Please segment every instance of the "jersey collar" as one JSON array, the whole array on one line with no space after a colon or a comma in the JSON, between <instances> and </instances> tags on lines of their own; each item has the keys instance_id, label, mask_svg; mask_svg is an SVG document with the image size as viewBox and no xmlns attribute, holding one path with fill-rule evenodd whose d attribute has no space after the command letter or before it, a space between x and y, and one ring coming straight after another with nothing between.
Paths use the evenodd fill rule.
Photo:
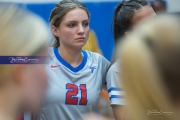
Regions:
<instances>
[{"instance_id":1,"label":"jersey collar","mask_svg":"<svg viewBox=\"0 0 180 120\"><path fill-rule=\"evenodd\" d=\"M87 55L86 51L82 50L83 56L84 56L82 61L80 65L78 67L74 67L72 66L61 57L58 51L58 48L54 48L54 53L57 59L65 66L69 69L74 72L77 72L84 68L85 64L86 66L87 60Z\"/></svg>"}]
</instances>

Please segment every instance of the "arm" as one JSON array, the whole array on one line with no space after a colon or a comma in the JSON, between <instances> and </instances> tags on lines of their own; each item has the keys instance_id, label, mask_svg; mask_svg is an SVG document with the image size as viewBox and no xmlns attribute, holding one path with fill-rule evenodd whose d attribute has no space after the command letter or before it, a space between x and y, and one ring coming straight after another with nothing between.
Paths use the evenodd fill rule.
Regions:
<instances>
[{"instance_id":1,"label":"arm","mask_svg":"<svg viewBox=\"0 0 180 120\"><path fill-rule=\"evenodd\" d=\"M123 99L124 92L122 88L120 78L119 76L120 72L118 68L119 68L119 63L117 62L115 62L110 68L108 72L106 77L107 87L109 95L110 100L110 104L112 108L115 120L123 120L123 116L124 116L126 112L125 108L124 97Z\"/></svg>"},{"instance_id":2,"label":"arm","mask_svg":"<svg viewBox=\"0 0 180 120\"><path fill-rule=\"evenodd\" d=\"M121 105L111 105L113 112L113 113L115 120L123 120L124 115L126 114L126 110L125 106Z\"/></svg>"}]
</instances>

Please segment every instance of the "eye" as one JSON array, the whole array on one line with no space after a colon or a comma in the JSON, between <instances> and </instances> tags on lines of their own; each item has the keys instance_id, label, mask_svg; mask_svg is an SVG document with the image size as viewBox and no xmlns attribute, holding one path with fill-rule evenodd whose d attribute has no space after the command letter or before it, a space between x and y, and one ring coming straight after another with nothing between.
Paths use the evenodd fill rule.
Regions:
<instances>
[{"instance_id":1,"label":"eye","mask_svg":"<svg viewBox=\"0 0 180 120\"><path fill-rule=\"evenodd\" d=\"M88 27L89 26L89 22L85 22L83 25L84 27Z\"/></svg>"},{"instance_id":2,"label":"eye","mask_svg":"<svg viewBox=\"0 0 180 120\"><path fill-rule=\"evenodd\" d=\"M75 23L71 23L67 25L69 26L68 27L72 28L76 26L76 24Z\"/></svg>"}]
</instances>

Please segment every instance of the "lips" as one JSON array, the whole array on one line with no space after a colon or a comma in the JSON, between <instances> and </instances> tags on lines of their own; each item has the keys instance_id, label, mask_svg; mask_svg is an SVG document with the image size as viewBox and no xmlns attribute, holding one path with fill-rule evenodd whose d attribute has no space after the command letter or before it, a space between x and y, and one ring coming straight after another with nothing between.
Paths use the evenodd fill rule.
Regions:
<instances>
[{"instance_id":1,"label":"lips","mask_svg":"<svg viewBox=\"0 0 180 120\"><path fill-rule=\"evenodd\" d=\"M85 37L80 37L78 38L76 39L78 40L85 40Z\"/></svg>"}]
</instances>

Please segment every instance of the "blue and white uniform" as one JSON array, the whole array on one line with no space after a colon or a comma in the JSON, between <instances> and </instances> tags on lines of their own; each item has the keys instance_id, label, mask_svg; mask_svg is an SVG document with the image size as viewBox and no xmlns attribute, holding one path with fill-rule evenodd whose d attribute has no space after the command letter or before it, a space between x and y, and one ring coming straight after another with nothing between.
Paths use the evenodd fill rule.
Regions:
<instances>
[{"instance_id":1,"label":"blue and white uniform","mask_svg":"<svg viewBox=\"0 0 180 120\"><path fill-rule=\"evenodd\" d=\"M102 86L105 82L105 79L103 79L105 75L109 65L109 62L104 57L99 54L88 51L82 50L83 58L82 62L79 66L75 68L73 67L62 58L58 52L58 48L51 48L49 49L50 53L50 58L46 67L48 73L49 79L49 83L46 96L44 102L43 102L41 110L34 120L78 120L86 113L98 112L97 111L97 104L99 96L99 94L102 88Z\"/></svg>"},{"instance_id":2,"label":"blue and white uniform","mask_svg":"<svg viewBox=\"0 0 180 120\"><path fill-rule=\"evenodd\" d=\"M123 92L122 86L120 82L120 76L119 63L120 65L119 61L116 61L110 68L107 73L106 77L107 87L110 99L110 105L125 105L125 103L123 97L124 93Z\"/></svg>"}]
</instances>

